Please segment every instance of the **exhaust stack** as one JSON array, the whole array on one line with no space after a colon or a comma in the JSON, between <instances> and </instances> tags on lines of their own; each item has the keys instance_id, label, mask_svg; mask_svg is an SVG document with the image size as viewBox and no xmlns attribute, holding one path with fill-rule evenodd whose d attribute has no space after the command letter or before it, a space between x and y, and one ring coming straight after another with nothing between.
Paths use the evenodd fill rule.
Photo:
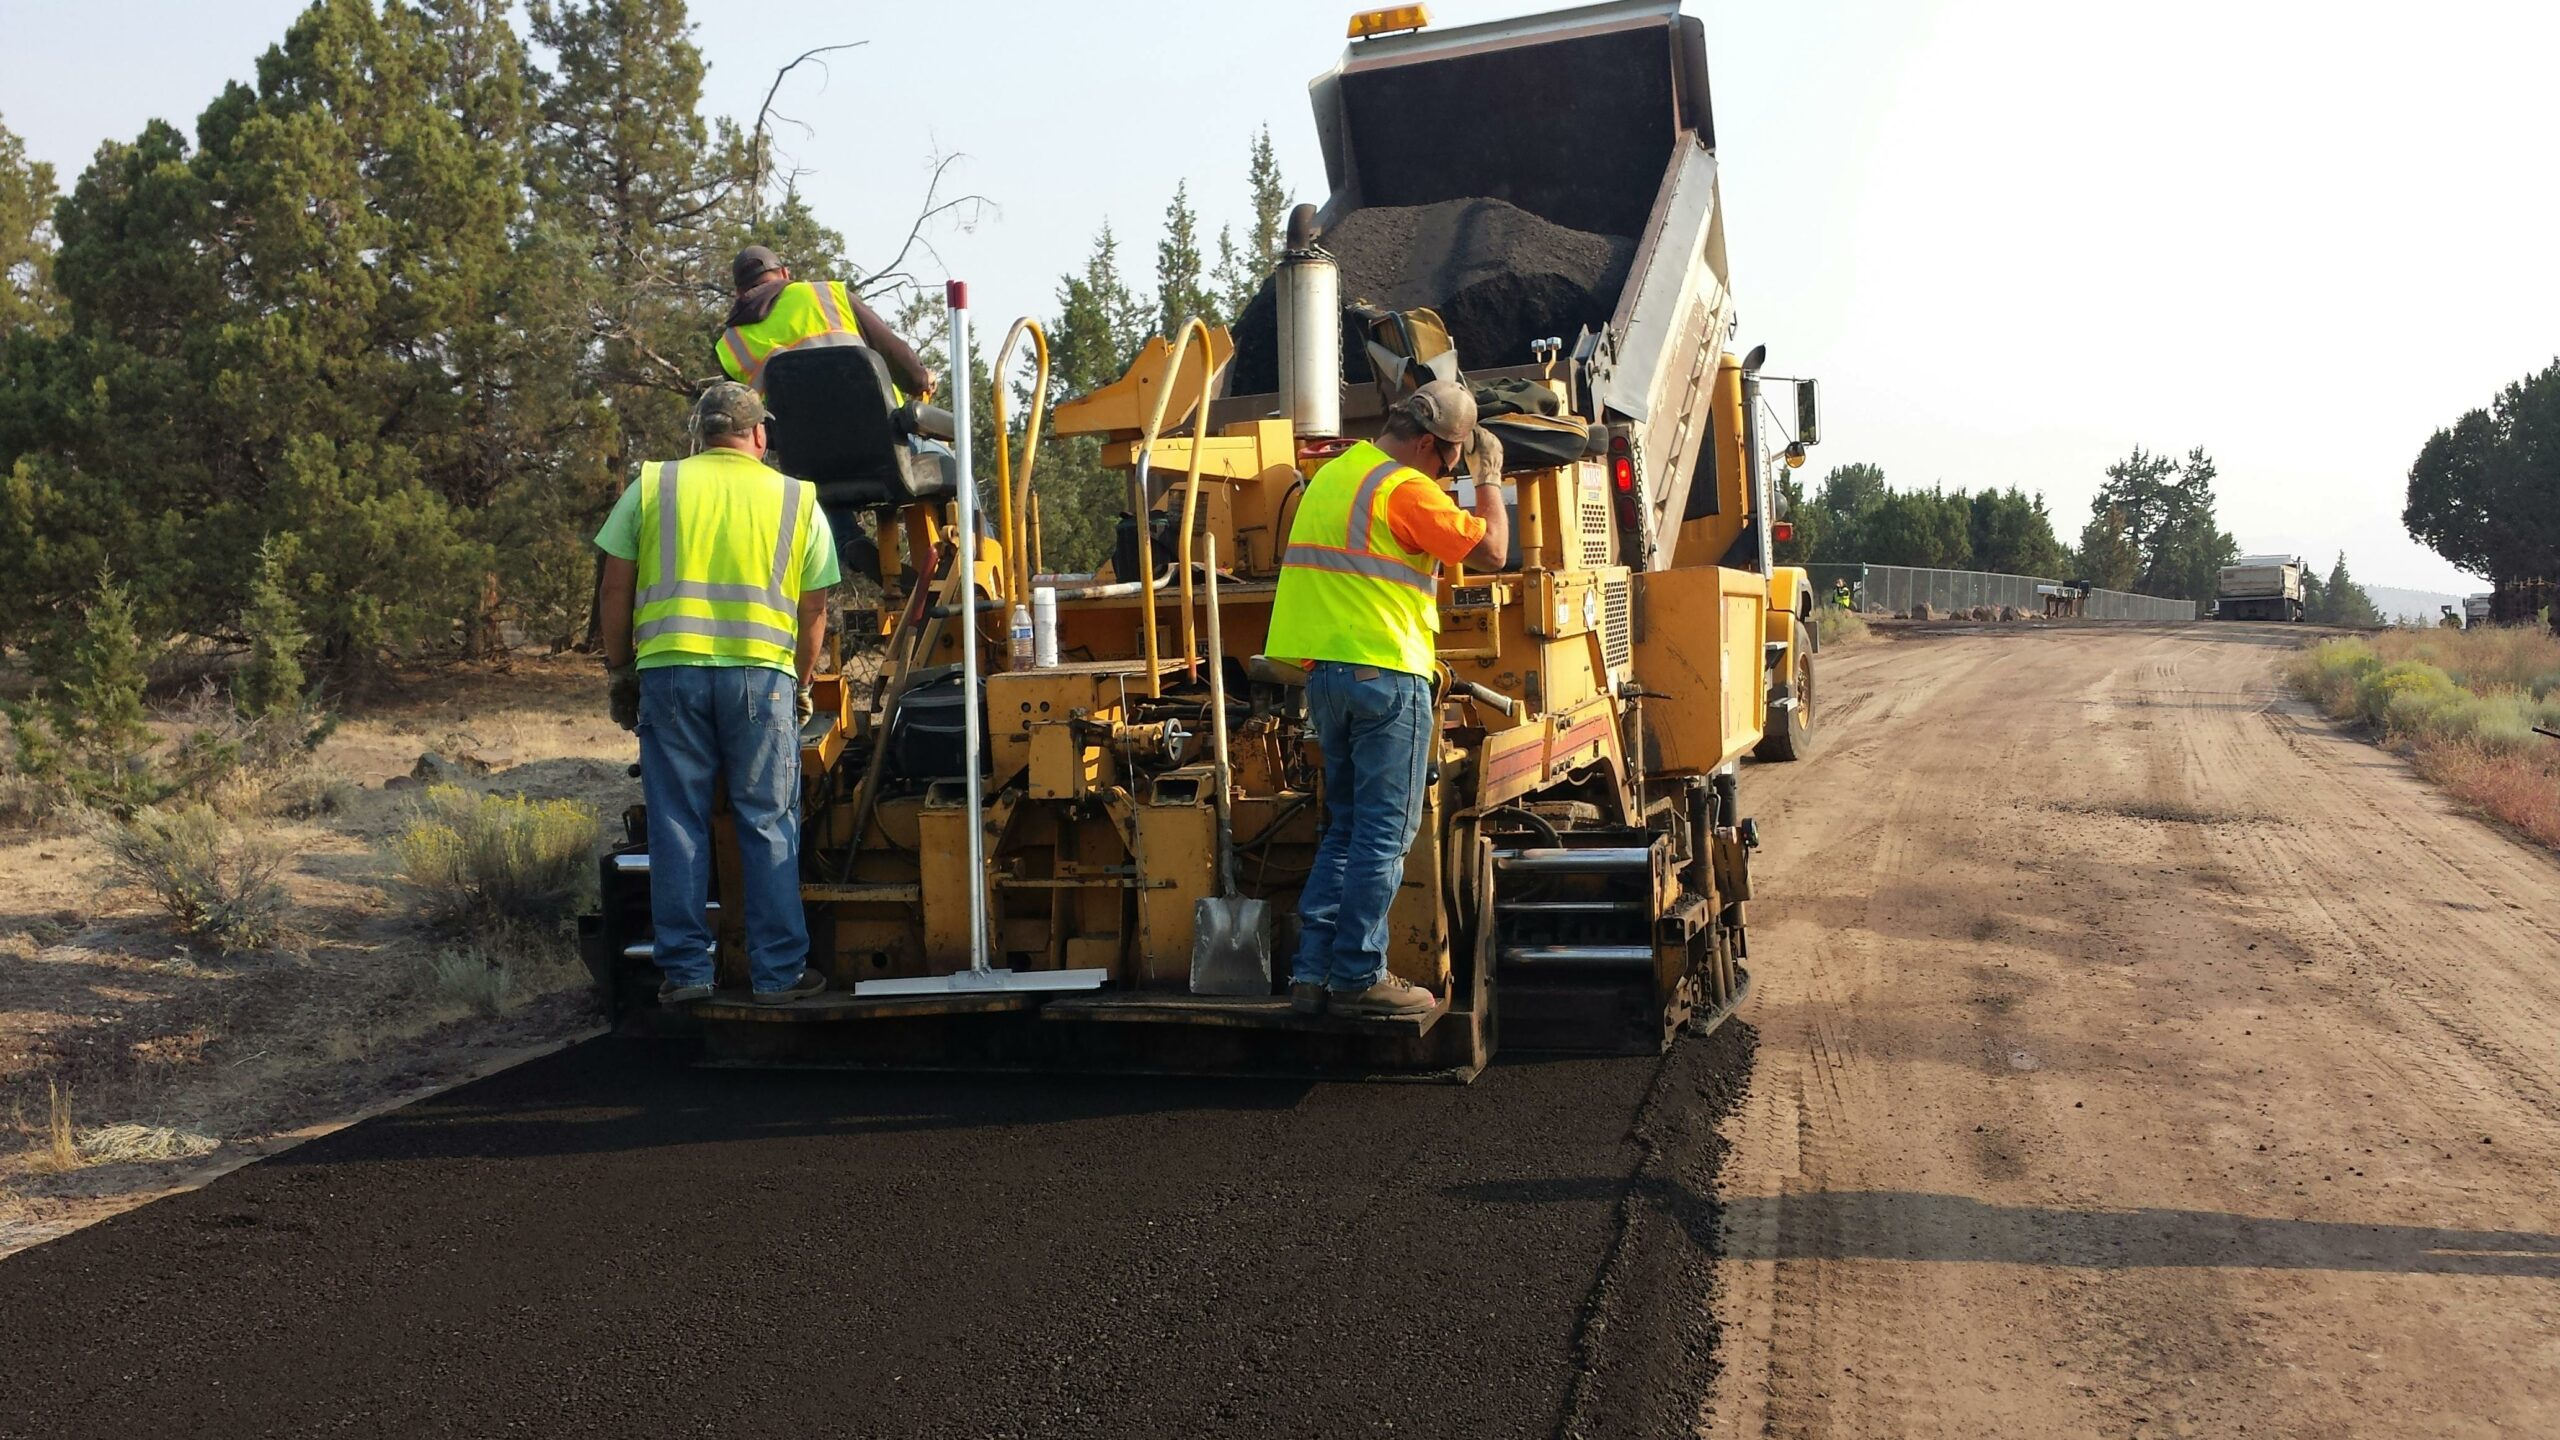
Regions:
<instances>
[{"instance_id":1,"label":"exhaust stack","mask_svg":"<svg viewBox=\"0 0 2560 1440\"><path fill-rule=\"evenodd\" d=\"M1334 258L1318 245L1314 205L1302 203L1289 216L1284 255L1275 273L1281 411L1300 437L1333 437L1341 434L1341 313L1338 272Z\"/></svg>"}]
</instances>

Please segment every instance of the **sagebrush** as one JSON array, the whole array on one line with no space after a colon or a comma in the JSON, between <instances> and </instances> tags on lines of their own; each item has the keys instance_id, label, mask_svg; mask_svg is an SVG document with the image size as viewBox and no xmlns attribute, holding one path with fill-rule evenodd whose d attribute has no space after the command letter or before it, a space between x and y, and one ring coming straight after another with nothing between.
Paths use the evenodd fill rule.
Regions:
<instances>
[{"instance_id":1,"label":"sagebrush","mask_svg":"<svg viewBox=\"0 0 2560 1440\"><path fill-rule=\"evenodd\" d=\"M594 858L602 832L593 810L569 800L530 800L519 796L474 794L458 787L438 785L425 793L390 846L395 868L410 890L438 917L486 926L558 923L570 919L592 892Z\"/></svg>"},{"instance_id":2,"label":"sagebrush","mask_svg":"<svg viewBox=\"0 0 2560 1440\"><path fill-rule=\"evenodd\" d=\"M177 932L228 953L269 948L281 937L290 902L282 877L289 858L281 847L243 835L208 805L192 804L169 810L147 807L125 819L101 821L97 833L119 880L148 894L170 918Z\"/></svg>"},{"instance_id":3,"label":"sagebrush","mask_svg":"<svg viewBox=\"0 0 2560 1440\"><path fill-rule=\"evenodd\" d=\"M1815 610L1813 622L1819 646L1824 649L1865 640L1871 632L1864 620L1853 611L1834 606L1823 606Z\"/></svg>"},{"instance_id":4,"label":"sagebrush","mask_svg":"<svg viewBox=\"0 0 2560 1440\"><path fill-rule=\"evenodd\" d=\"M2287 671L2292 684L2334 718L2368 725L2387 741L2405 747L2422 772L2451 793L2545 844L2560 846L2560 742L2535 730L2560 730L2560 638L2528 628L2483 628L2467 630L2412 630L2321 642L2302 652Z\"/></svg>"}]
</instances>

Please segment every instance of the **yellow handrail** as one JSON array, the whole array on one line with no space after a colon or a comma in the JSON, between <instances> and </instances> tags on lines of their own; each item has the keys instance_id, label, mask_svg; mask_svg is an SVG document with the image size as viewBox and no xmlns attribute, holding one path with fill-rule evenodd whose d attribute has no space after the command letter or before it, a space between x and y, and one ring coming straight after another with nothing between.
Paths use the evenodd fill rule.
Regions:
<instances>
[{"instance_id":1,"label":"yellow handrail","mask_svg":"<svg viewBox=\"0 0 2560 1440\"><path fill-rule=\"evenodd\" d=\"M1049 354L1044 330L1035 320L1025 317L1014 322L998 352L991 381L997 476L999 480L999 521L1007 573L1004 598L1009 605L1023 605L1029 602L1029 578L1036 564L1024 542L1031 505L1030 487L1041 425L1047 413L1050 370ZM1013 345L1027 333L1034 347L1034 383L1024 439L1020 475L1012 471L1005 398L1007 369Z\"/></svg>"},{"instance_id":2,"label":"yellow handrail","mask_svg":"<svg viewBox=\"0 0 2560 1440\"><path fill-rule=\"evenodd\" d=\"M1197 641L1191 568L1192 541L1211 394L1218 368L1208 325L1196 316L1184 321L1141 433L1139 450L1142 457L1148 454L1159 437L1175 381L1185 357L1192 354L1195 334L1202 371L1177 547L1186 673L1197 676ZM1136 498L1142 606L1150 697L1161 697L1161 667L1155 617L1151 532L1152 501L1141 489Z\"/></svg>"}]
</instances>

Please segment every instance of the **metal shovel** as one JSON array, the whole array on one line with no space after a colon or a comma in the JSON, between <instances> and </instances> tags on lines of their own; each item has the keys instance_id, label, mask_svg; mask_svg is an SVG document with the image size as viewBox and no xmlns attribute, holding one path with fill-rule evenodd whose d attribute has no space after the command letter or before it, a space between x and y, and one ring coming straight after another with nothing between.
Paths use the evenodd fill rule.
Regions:
<instances>
[{"instance_id":1,"label":"metal shovel","mask_svg":"<svg viewBox=\"0 0 2560 1440\"><path fill-rule=\"evenodd\" d=\"M1202 536L1207 574L1207 634L1211 698L1219 894L1197 901L1190 983L1192 994L1266 997L1272 992L1270 903L1237 894L1237 866L1230 801L1232 786L1230 767L1219 599L1219 571L1214 536Z\"/></svg>"}]
</instances>

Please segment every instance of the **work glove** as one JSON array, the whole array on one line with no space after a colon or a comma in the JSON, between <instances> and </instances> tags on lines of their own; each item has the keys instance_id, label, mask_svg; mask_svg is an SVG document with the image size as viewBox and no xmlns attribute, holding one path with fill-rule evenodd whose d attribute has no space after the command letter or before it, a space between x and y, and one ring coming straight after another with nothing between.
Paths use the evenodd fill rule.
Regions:
<instances>
[{"instance_id":1,"label":"work glove","mask_svg":"<svg viewBox=\"0 0 2560 1440\"><path fill-rule=\"evenodd\" d=\"M636 731L640 716L641 684L635 661L608 667L608 682L609 711L614 723L627 731Z\"/></svg>"},{"instance_id":2,"label":"work glove","mask_svg":"<svg viewBox=\"0 0 2560 1440\"><path fill-rule=\"evenodd\" d=\"M1468 473L1477 484L1500 486L1505 453L1500 440L1486 428L1478 426L1472 432L1468 448Z\"/></svg>"},{"instance_id":3,"label":"work glove","mask_svg":"<svg viewBox=\"0 0 2560 1440\"><path fill-rule=\"evenodd\" d=\"M797 723L804 727L814 716L814 696L811 686L804 682L797 688L795 713Z\"/></svg>"}]
</instances>

